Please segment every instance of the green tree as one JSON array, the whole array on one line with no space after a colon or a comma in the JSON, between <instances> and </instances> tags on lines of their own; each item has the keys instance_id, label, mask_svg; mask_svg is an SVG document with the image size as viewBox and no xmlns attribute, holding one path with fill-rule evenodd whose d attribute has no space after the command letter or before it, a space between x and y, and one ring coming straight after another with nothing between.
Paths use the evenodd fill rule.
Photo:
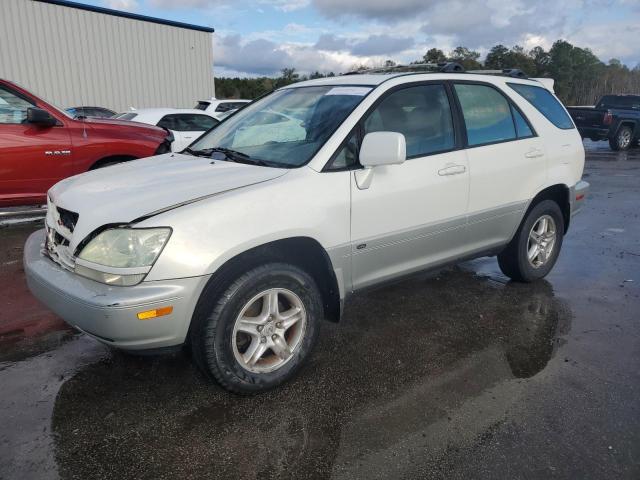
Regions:
<instances>
[{"instance_id":1,"label":"green tree","mask_svg":"<svg viewBox=\"0 0 640 480\"><path fill-rule=\"evenodd\" d=\"M467 70L475 70L483 68L482 64L478 61L480 57L480 53L476 51L470 50L467 47L459 46L453 50L449 56L448 60L450 60L459 63Z\"/></svg>"},{"instance_id":2,"label":"green tree","mask_svg":"<svg viewBox=\"0 0 640 480\"><path fill-rule=\"evenodd\" d=\"M446 56L443 51L437 48L430 48L423 57L422 60L423 63L441 63L447 61Z\"/></svg>"}]
</instances>

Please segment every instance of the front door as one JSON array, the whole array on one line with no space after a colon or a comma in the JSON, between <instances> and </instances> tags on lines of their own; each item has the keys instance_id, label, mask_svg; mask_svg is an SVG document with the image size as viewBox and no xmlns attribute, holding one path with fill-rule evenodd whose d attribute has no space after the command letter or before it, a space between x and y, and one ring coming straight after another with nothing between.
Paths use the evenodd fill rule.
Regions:
<instances>
[{"instance_id":1,"label":"front door","mask_svg":"<svg viewBox=\"0 0 640 480\"><path fill-rule=\"evenodd\" d=\"M0 206L6 206L45 203L47 190L58 181L73 174L73 165L70 136L68 130L64 126L42 127L26 123L27 109L35 106L31 101L0 85Z\"/></svg>"},{"instance_id":2,"label":"front door","mask_svg":"<svg viewBox=\"0 0 640 480\"><path fill-rule=\"evenodd\" d=\"M374 167L372 182L368 188L360 190L352 174L352 282L355 289L444 262L459 255L465 247L465 229L469 182L469 172L466 154L456 136L451 108L451 96L443 83L429 83L407 86L387 94L367 116L362 123L363 134L378 131L390 131L402 133L405 137L407 148L407 161L400 165Z\"/></svg>"}]
</instances>

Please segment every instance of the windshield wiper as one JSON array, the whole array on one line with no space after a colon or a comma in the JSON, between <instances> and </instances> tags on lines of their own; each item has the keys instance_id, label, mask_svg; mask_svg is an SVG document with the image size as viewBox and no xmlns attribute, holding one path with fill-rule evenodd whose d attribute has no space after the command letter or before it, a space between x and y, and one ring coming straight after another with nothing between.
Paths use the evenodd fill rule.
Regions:
<instances>
[{"instance_id":1,"label":"windshield wiper","mask_svg":"<svg viewBox=\"0 0 640 480\"><path fill-rule=\"evenodd\" d=\"M192 150L191 148L187 148L182 152L197 156L211 157L216 151L225 155L225 160L234 162L261 166L274 167L282 167L281 165L273 162L268 162L260 159L254 158L242 152L223 147L215 147L199 150Z\"/></svg>"},{"instance_id":2,"label":"windshield wiper","mask_svg":"<svg viewBox=\"0 0 640 480\"><path fill-rule=\"evenodd\" d=\"M180 153L186 153L194 156L209 157L210 157L213 150L211 148L199 150L194 150L188 147L187 147Z\"/></svg>"}]
</instances>

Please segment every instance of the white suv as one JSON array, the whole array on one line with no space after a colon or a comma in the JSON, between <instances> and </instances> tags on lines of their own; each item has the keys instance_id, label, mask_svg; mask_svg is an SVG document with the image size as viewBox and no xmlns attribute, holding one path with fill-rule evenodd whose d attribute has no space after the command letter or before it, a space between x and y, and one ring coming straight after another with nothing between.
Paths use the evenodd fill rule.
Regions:
<instances>
[{"instance_id":1,"label":"white suv","mask_svg":"<svg viewBox=\"0 0 640 480\"><path fill-rule=\"evenodd\" d=\"M405 275L474 257L497 255L501 270L514 280L528 282L545 277L556 261L573 213L580 209L589 186L581 180L585 158L581 138L564 108L549 89L534 80L463 73L357 74L302 82L275 91L222 122L185 151L127 163L63 180L50 190L46 229L32 234L25 247L25 267L31 292L69 323L106 344L130 350L152 350L188 344L200 369L230 391L248 393L268 389L291 377L311 353L322 318L338 321L344 298L357 290Z\"/></svg>"},{"instance_id":2,"label":"white suv","mask_svg":"<svg viewBox=\"0 0 640 480\"><path fill-rule=\"evenodd\" d=\"M194 109L205 111L214 116L217 120L221 121L236 110L251 102L250 100L240 99L235 99L223 100L212 98L208 100L199 100Z\"/></svg>"}]
</instances>

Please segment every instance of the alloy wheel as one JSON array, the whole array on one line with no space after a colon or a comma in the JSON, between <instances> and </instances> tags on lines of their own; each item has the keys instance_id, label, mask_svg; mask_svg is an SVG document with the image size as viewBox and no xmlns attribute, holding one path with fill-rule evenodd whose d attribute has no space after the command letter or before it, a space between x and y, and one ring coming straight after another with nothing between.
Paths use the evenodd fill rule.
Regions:
<instances>
[{"instance_id":1,"label":"alloy wheel","mask_svg":"<svg viewBox=\"0 0 640 480\"><path fill-rule=\"evenodd\" d=\"M549 259L552 255L556 241L557 230L555 220L549 215L542 215L534 224L530 231L527 246L527 257L530 264L535 268L539 268L546 264Z\"/></svg>"},{"instance_id":2,"label":"alloy wheel","mask_svg":"<svg viewBox=\"0 0 640 480\"><path fill-rule=\"evenodd\" d=\"M290 360L300 346L304 337L307 323L307 316L304 305L298 296L292 291L281 288L272 288L258 294L247 302L236 319L231 341L235 360L245 369L254 373L263 373L272 372L280 368Z\"/></svg>"}]
</instances>

